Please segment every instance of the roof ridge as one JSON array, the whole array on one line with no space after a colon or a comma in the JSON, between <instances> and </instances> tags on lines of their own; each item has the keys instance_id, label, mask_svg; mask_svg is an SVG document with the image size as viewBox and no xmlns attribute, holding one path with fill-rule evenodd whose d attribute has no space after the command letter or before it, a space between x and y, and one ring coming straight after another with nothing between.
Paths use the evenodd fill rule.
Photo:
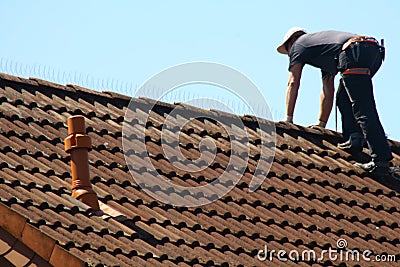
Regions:
<instances>
[{"instance_id":1,"label":"roof ridge","mask_svg":"<svg viewBox=\"0 0 400 267\"><path fill-rule=\"evenodd\" d=\"M42 86L49 87L54 89L59 90L70 92L81 92L94 95L101 96L107 98L118 98L115 96L124 96L119 94L108 91L102 91L102 92L87 88L78 85L72 84L68 84L64 85L34 77L25 78L17 76L15 76L0 72L0 80L4 80L13 82L35 86ZM124 97L120 97L121 99Z\"/></svg>"},{"instance_id":2,"label":"roof ridge","mask_svg":"<svg viewBox=\"0 0 400 267\"><path fill-rule=\"evenodd\" d=\"M100 92L93 89L86 88L78 85L70 84L63 85L38 78L30 77L28 79L3 73L0 72L0 79L9 81L37 86L43 86L69 92L79 92L91 95L94 95L108 99L120 100L125 102L129 101L133 98L113 91L105 90ZM161 106L165 108L172 108L178 106L180 106L185 109L197 113L212 114L218 116L226 116L230 117L237 116L245 123L266 122L271 122L269 120L252 115L246 114L240 115L212 109L208 110L190 105L186 103L179 102L175 102L172 104L144 97L135 98L135 101L148 103L157 106ZM275 123L275 127L281 130L292 130L299 133L307 133L319 136L327 136L341 138L342 134L333 130L320 128L316 129L295 124L279 121Z\"/></svg>"}]
</instances>

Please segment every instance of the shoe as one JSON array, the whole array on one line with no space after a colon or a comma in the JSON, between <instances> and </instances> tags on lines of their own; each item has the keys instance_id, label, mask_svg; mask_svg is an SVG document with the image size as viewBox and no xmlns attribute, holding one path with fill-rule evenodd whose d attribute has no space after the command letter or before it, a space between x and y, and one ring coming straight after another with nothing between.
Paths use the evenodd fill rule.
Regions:
<instances>
[{"instance_id":1,"label":"shoe","mask_svg":"<svg viewBox=\"0 0 400 267\"><path fill-rule=\"evenodd\" d=\"M365 171L375 175L388 175L389 173L390 162L385 161L379 162L369 161L371 162L365 163L355 163L354 166L358 167L364 170Z\"/></svg>"},{"instance_id":2,"label":"shoe","mask_svg":"<svg viewBox=\"0 0 400 267\"><path fill-rule=\"evenodd\" d=\"M363 139L361 138L350 138L349 140L343 143L340 143L336 146L339 148L351 154L353 154L361 152L363 148Z\"/></svg>"}]
</instances>

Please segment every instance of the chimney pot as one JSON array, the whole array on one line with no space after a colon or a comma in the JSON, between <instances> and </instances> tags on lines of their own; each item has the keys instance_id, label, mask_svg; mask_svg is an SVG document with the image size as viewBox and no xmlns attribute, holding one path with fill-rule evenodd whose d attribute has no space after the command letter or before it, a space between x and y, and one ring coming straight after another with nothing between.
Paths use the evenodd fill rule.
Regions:
<instances>
[{"instance_id":1,"label":"chimney pot","mask_svg":"<svg viewBox=\"0 0 400 267\"><path fill-rule=\"evenodd\" d=\"M68 135L75 134L85 134L85 124L84 117L80 115L75 115L77 116L72 116L67 119L68 125Z\"/></svg>"},{"instance_id":2,"label":"chimney pot","mask_svg":"<svg viewBox=\"0 0 400 267\"><path fill-rule=\"evenodd\" d=\"M91 139L85 132L85 126L84 117L80 115L76 116L72 116L68 118L68 137L65 138L65 151L71 154L72 183L72 196L96 210L100 210L97 196L91 185L90 179L88 157L88 152L91 148Z\"/></svg>"}]
</instances>

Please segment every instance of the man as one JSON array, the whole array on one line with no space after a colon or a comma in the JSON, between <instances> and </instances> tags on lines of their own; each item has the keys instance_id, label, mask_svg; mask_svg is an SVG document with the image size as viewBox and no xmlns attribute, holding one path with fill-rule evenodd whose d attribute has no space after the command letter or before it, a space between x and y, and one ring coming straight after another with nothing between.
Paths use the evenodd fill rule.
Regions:
<instances>
[{"instance_id":1,"label":"man","mask_svg":"<svg viewBox=\"0 0 400 267\"><path fill-rule=\"evenodd\" d=\"M328 120L333 105L334 95L334 78L338 71L342 77L337 95L337 103L342 116L342 125L343 135L346 141L337 146L352 153L361 151L365 140L368 144L372 160L368 163L355 163L355 165L371 173L381 175L388 173L392 155L382 126L377 112L373 95L373 88L371 79L380 67L383 60L384 50L374 38L338 31L324 31L308 34L303 28L295 27L287 32L281 45L277 47L277 52L289 55L289 77L286 96L286 121L293 124L293 117L303 66L308 64L321 69L323 87L320 97L320 111L317 125L324 128Z\"/></svg>"}]
</instances>

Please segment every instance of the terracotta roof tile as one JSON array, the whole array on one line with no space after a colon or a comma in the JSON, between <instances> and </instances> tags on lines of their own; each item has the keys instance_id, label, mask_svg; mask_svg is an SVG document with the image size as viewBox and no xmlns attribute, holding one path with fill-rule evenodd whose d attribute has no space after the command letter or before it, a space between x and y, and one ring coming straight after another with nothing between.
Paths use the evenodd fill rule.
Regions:
<instances>
[{"instance_id":1,"label":"terracotta roof tile","mask_svg":"<svg viewBox=\"0 0 400 267\"><path fill-rule=\"evenodd\" d=\"M51 266L49 263L39 256L33 251L26 246L24 244L2 228L0 228L0 262L1 266L32 266L30 267L37 266L42 266L44 267Z\"/></svg>"},{"instance_id":2,"label":"terracotta roof tile","mask_svg":"<svg viewBox=\"0 0 400 267\"><path fill-rule=\"evenodd\" d=\"M276 123L276 152L269 174L257 174L257 179L266 179L255 192L250 192L248 187L258 164L267 165L266 159L261 158L261 129L254 125L255 118L250 116L241 117L248 133L249 143L245 145L245 138L239 138L237 126L216 124L219 118L230 118L231 114L213 110L207 111L181 103L167 104L144 98L134 100L132 126L128 126L132 147L128 152L134 164L131 174L145 182L139 185L130 175L122 147L122 124L130 98L113 92L97 92L74 85L65 86L33 78L25 79L0 73L0 263L31 266L64 265L72 262L77 266L88 264L95 266L218 266L346 266L360 263L332 261L326 258L318 262L281 262L275 256L272 261L261 262L256 255L266 244L269 249L300 250L314 249L318 253L330 247L334 249L339 238L344 238L349 249L372 250L374 254L384 253L395 254L400 260L400 203L400 183L390 178L373 179L353 166L353 161L369 159L366 153L354 157L336 147L342 136L330 130L319 131L291 124ZM105 213L94 212L85 205L70 197L71 183L69 162L70 157L64 150L63 140L67 134L66 119L72 115L83 115L94 148L89 155L91 179ZM155 200L140 187L146 186L164 196L175 196L188 205L205 196L185 194L172 189L162 192L158 183L150 180L156 173L145 161L149 159L162 177L182 186L198 186L207 184L225 172L233 177L239 175L242 165L246 166L241 180L227 195L212 203L195 208L175 207ZM199 163L203 170L190 173L182 169L201 156L206 160ZM400 143L390 140L395 164L400 164ZM187 160L183 163L174 158L168 159L165 152L174 152L178 147ZM137 138L144 131L146 135L147 153L138 154L137 150L141 144ZM224 192L229 184L223 183L204 193L210 196ZM212 150L201 142L207 137L216 145ZM236 144L240 149L233 154L231 144ZM249 161L242 161L249 147ZM165 145L161 146L161 131L164 136ZM229 137L227 129L235 133ZM371 261L372 266L380 265Z\"/></svg>"},{"instance_id":3,"label":"terracotta roof tile","mask_svg":"<svg viewBox=\"0 0 400 267\"><path fill-rule=\"evenodd\" d=\"M30 261L30 259L34 256L34 252L32 251L28 248L21 242L17 241L13 246L11 251L10 251L3 257L11 263L16 266L23 266L27 265Z\"/></svg>"}]
</instances>

